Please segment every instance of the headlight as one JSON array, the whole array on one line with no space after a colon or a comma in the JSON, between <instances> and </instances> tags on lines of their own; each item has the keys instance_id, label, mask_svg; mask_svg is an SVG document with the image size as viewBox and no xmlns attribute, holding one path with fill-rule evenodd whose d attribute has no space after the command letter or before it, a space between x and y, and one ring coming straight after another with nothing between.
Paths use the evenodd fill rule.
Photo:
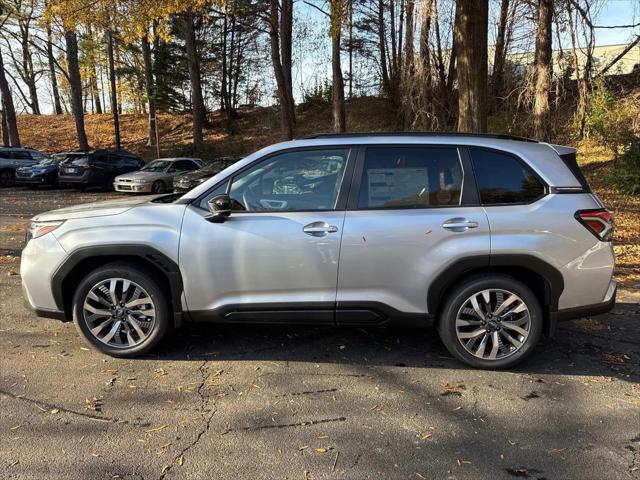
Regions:
<instances>
[{"instance_id":1,"label":"headlight","mask_svg":"<svg viewBox=\"0 0 640 480\"><path fill-rule=\"evenodd\" d=\"M42 222L32 221L28 223L27 232L27 241L33 238L37 238L46 234L54 230L60 226L65 222L63 221L54 221Z\"/></svg>"}]
</instances>

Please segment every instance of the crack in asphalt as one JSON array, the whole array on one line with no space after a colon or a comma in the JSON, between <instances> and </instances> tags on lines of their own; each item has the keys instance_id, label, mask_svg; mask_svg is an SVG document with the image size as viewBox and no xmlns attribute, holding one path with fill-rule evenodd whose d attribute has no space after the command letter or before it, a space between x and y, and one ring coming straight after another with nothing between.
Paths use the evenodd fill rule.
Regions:
<instances>
[{"instance_id":1,"label":"crack in asphalt","mask_svg":"<svg viewBox=\"0 0 640 480\"><path fill-rule=\"evenodd\" d=\"M226 434L238 431L255 431L267 429L276 429L293 427L310 426L327 423L336 422L342 422L347 420L346 416L328 419L312 420L305 421L287 424L266 425L254 426L250 426L235 428L230 428L222 432L221 435L226 435Z\"/></svg>"},{"instance_id":2,"label":"crack in asphalt","mask_svg":"<svg viewBox=\"0 0 640 480\"><path fill-rule=\"evenodd\" d=\"M176 463L180 463L180 458L184 459L184 455L190 450L196 446L207 431L209 431L213 417L218 410L214 408L209 411L208 416L206 413L209 408L209 403L210 397L204 394L203 391L206 381L210 375L206 372L206 368L208 361L206 360L197 368L201 376L201 380L198 386L197 392L200 398L200 407L199 409L203 418L205 419L204 424L193 441L184 447L173 459L169 465L164 467L158 480L164 480L167 475L170 474Z\"/></svg>"},{"instance_id":3,"label":"crack in asphalt","mask_svg":"<svg viewBox=\"0 0 640 480\"><path fill-rule=\"evenodd\" d=\"M33 404L42 409L51 411L51 410L56 409L62 412L101 422L136 426L143 427L147 427L152 424L149 422L138 422L120 419L112 417L106 417L78 411L46 402L15 394L4 390L0 390L0 394L13 399L22 401Z\"/></svg>"}]
</instances>

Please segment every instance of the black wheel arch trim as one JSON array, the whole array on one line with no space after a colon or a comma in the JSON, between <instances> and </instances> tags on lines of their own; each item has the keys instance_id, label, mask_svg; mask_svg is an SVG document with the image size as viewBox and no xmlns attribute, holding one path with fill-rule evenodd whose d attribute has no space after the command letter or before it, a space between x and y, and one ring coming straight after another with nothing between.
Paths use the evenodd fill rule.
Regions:
<instances>
[{"instance_id":1,"label":"black wheel arch trim","mask_svg":"<svg viewBox=\"0 0 640 480\"><path fill-rule=\"evenodd\" d=\"M183 285L181 273L178 265L165 254L151 246L139 244L111 244L105 245L82 247L72 252L58 268L52 278L52 291L56 305L60 311L68 313L68 309L65 305L63 285L65 280L78 264L84 260L105 257L135 257L153 266L164 274L170 289L172 309L176 326L181 325L183 313L181 297L183 292Z\"/></svg>"},{"instance_id":2,"label":"black wheel arch trim","mask_svg":"<svg viewBox=\"0 0 640 480\"><path fill-rule=\"evenodd\" d=\"M427 305L429 313L437 314L443 299L446 295L450 286L465 274L476 270L480 272L484 269L497 268L523 268L533 271L545 280L545 297L541 303L547 318L553 317L553 313L558 311L559 298L564 289L564 279L559 270L545 261L532 255L524 254L489 254L471 256L459 259L449 266L434 279L427 293ZM548 328L546 334L552 330Z\"/></svg>"}]
</instances>

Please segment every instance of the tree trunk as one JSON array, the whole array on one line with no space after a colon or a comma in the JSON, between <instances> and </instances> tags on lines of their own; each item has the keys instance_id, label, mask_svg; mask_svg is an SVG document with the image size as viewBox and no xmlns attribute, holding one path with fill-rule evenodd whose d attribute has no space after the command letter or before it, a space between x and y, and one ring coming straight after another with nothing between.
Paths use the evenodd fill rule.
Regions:
<instances>
[{"instance_id":1,"label":"tree trunk","mask_svg":"<svg viewBox=\"0 0 640 480\"><path fill-rule=\"evenodd\" d=\"M2 109L0 112L0 127L2 131L2 144L5 148L10 146L8 127L6 116L5 113L5 108L3 103L0 99L0 106Z\"/></svg>"},{"instance_id":2,"label":"tree trunk","mask_svg":"<svg viewBox=\"0 0 640 480\"><path fill-rule=\"evenodd\" d=\"M403 67L403 86L402 91L403 101L402 122L404 131L408 129L414 121L415 93L413 86L415 70L414 53L414 40L413 17L415 4L414 0L407 0L404 51L404 58L401 64Z\"/></svg>"},{"instance_id":3,"label":"tree trunk","mask_svg":"<svg viewBox=\"0 0 640 480\"><path fill-rule=\"evenodd\" d=\"M502 94L505 62L506 58L506 50L505 46L508 14L509 10L510 0L501 0L499 17L493 63L492 82L492 95L495 107L499 103L498 99Z\"/></svg>"},{"instance_id":4,"label":"tree trunk","mask_svg":"<svg viewBox=\"0 0 640 480\"><path fill-rule=\"evenodd\" d=\"M19 147L21 146L19 134L17 126L17 122L13 100L7 79L6 79L4 63L2 56L2 51L0 48L0 92L2 99L2 106L4 122L3 125L3 142L4 140L4 132L7 131L7 142L10 146Z\"/></svg>"},{"instance_id":5,"label":"tree trunk","mask_svg":"<svg viewBox=\"0 0 640 480\"><path fill-rule=\"evenodd\" d=\"M109 73L111 89L111 108L113 116L115 148L120 151L121 147L120 136L120 126L119 117L120 111L119 92L119 87L118 89L115 70L114 49L113 31L108 31L108 53Z\"/></svg>"},{"instance_id":6,"label":"tree trunk","mask_svg":"<svg viewBox=\"0 0 640 480\"><path fill-rule=\"evenodd\" d=\"M22 58L22 66L18 70L22 79L26 85L29 93L29 105L33 114L37 115L41 114L36 83L36 73L34 68L32 55L29 43L29 25L31 18L28 17L23 20L19 21L20 39Z\"/></svg>"},{"instance_id":7,"label":"tree trunk","mask_svg":"<svg viewBox=\"0 0 640 480\"><path fill-rule=\"evenodd\" d=\"M198 55L196 47L196 41L193 20L193 12L188 12L183 17L184 32L191 90L191 97L193 122L193 141L195 149L198 150L202 147L203 141L203 127L206 115L202 93L201 81L199 67Z\"/></svg>"},{"instance_id":8,"label":"tree trunk","mask_svg":"<svg viewBox=\"0 0 640 480\"><path fill-rule=\"evenodd\" d=\"M433 123L433 95L431 69L431 55L429 41L431 25L432 9L432 4L433 0L425 0L422 11L420 39L420 66L422 73L421 77L422 85L422 91L420 109L420 121L421 127L425 130L431 130Z\"/></svg>"},{"instance_id":9,"label":"tree trunk","mask_svg":"<svg viewBox=\"0 0 640 480\"><path fill-rule=\"evenodd\" d=\"M465 132L486 132L487 126L487 44L488 22L488 0L458 0L456 4L456 22L454 30L457 59L457 71L459 95L458 102L458 131Z\"/></svg>"},{"instance_id":10,"label":"tree trunk","mask_svg":"<svg viewBox=\"0 0 640 480\"><path fill-rule=\"evenodd\" d=\"M378 0L377 15L378 13L378 28L379 34L378 38L380 55L380 61L382 81L382 88L384 93L390 98L392 97L391 84L387 65L386 42L385 22L384 13L384 4L383 0Z\"/></svg>"},{"instance_id":11,"label":"tree trunk","mask_svg":"<svg viewBox=\"0 0 640 480\"><path fill-rule=\"evenodd\" d=\"M91 81L91 88L93 96L94 103L95 109L95 113L102 114L103 112L98 85L97 78L97 70L95 64L92 67L92 73L90 81Z\"/></svg>"},{"instance_id":12,"label":"tree trunk","mask_svg":"<svg viewBox=\"0 0 640 480\"><path fill-rule=\"evenodd\" d=\"M82 151L89 151L89 146L85 130L84 119L82 86L78 60L78 51L77 34L72 29L65 32L66 47L69 81L71 93L71 106L74 117L79 148Z\"/></svg>"},{"instance_id":13,"label":"tree trunk","mask_svg":"<svg viewBox=\"0 0 640 480\"><path fill-rule=\"evenodd\" d=\"M141 40L143 58L145 75L145 91L147 99L148 109L148 137L147 146L156 146L158 140L156 134L156 110L154 94L154 88L153 67L150 44L147 37L145 35Z\"/></svg>"},{"instance_id":14,"label":"tree trunk","mask_svg":"<svg viewBox=\"0 0 640 480\"><path fill-rule=\"evenodd\" d=\"M47 55L50 80L54 104L54 112L57 116L63 113L55 66L55 58L53 52L52 32L50 26L47 26Z\"/></svg>"},{"instance_id":15,"label":"tree trunk","mask_svg":"<svg viewBox=\"0 0 640 480\"><path fill-rule=\"evenodd\" d=\"M538 14L536 30L536 43L534 64L535 82L534 115L534 132L535 138L548 142L551 138L550 109L550 92L552 61L552 32L553 0L539 0L538 9Z\"/></svg>"},{"instance_id":16,"label":"tree trunk","mask_svg":"<svg viewBox=\"0 0 640 480\"><path fill-rule=\"evenodd\" d=\"M341 37L342 11L342 0L331 0L331 18L330 25L332 44L332 94L333 128L334 132L341 133L346 131L345 99L344 94L344 84L341 66Z\"/></svg>"},{"instance_id":17,"label":"tree trunk","mask_svg":"<svg viewBox=\"0 0 640 480\"><path fill-rule=\"evenodd\" d=\"M269 33L271 58L277 85L277 90L280 106L280 113L282 134L284 139L289 140L293 138L293 133L295 122L295 115L291 83L291 31L289 28L288 47L280 47L286 42L281 36L280 30L284 22L280 21L279 0L271 0L269 19ZM282 53L288 51L289 56L288 62L284 62ZM290 0L283 0L283 13L285 9L285 3L290 4ZM286 72L286 68L285 64L288 65L288 75Z\"/></svg>"},{"instance_id":18,"label":"tree trunk","mask_svg":"<svg viewBox=\"0 0 640 480\"><path fill-rule=\"evenodd\" d=\"M282 13L280 21L280 43L282 66L284 75L286 90L286 94L288 99L287 103L289 111L289 115L294 125L296 124L295 107L293 96L292 69L292 46L293 12L293 0L282 0L281 5Z\"/></svg>"}]
</instances>

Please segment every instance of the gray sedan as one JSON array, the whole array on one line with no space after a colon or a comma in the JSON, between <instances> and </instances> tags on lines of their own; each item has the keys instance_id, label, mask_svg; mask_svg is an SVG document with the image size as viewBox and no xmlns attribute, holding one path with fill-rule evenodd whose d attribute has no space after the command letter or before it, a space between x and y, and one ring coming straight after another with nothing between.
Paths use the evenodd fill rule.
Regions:
<instances>
[{"instance_id":1,"label":"gray sedan","mask_svg":"<svg viewBox=\"0 0 640 480\"><path fill-rule=\"evenodd\" d=\"M148 193L161 194L172 189L174 177L186 172L200 169L204 164L201 159L183 158L166 158L155 160L144 166L141 170L121 175L115 178L114 183L114 189L119 192L140 193Z\"/></svg>"}]
</instances>

